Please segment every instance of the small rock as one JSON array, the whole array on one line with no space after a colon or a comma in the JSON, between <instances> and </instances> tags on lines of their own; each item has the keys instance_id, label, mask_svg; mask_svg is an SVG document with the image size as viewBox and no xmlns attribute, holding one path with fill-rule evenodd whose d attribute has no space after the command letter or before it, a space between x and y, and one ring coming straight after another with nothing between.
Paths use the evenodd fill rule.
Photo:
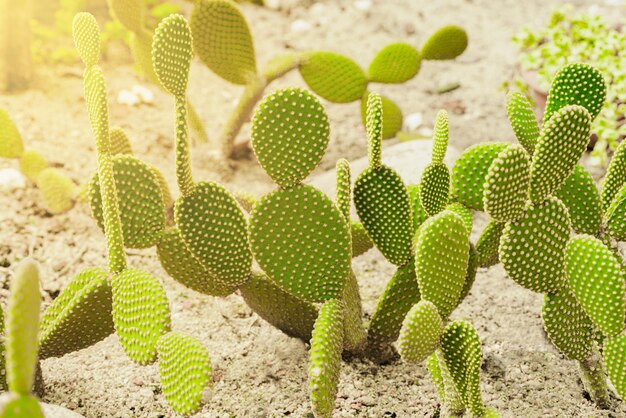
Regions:
<instances>
[{"instance_id":1,"label":"small rock","mask_svg":"<svg viewBox=\"0 0 626 418\"><path fill-rule=\"evenodd\" d=\"M291 25L291 31L295 33L304 32L309 31L312 27L311 23L305 20L301 19L296 19L298 20L293 21Z\"/></svg>"},{"instance_id":2,"label":"small rock","mask_svg":"<svg viewBox=\"0 0 626 418\"><path fill-rule=\"evenodd\" d=\"M408 115L404 118L404 126L406 130L411 131L416 131L422 124L423 120L423 116L421 113L417 112L418 113L412 113Z\"/></svg>"},{"instance_id":3,"label":"small rock","mask_svg":"<svg viewBox=\"0 0 626 418\"><path fill-rule=\"evenodd\" d=\"M144 384L144 382L142 378L137 376L133 378L132 383L137 386L143 386Z\"/></svg>"},{"instance_id":4,"label":"small rock","mask_svg":"<svg viewBox=\"0 0 626 418\"><path fill-rule=\"evenodd\" d=\"M26 181L24 176L18 170L11 168L6 168L4 169L0 169L0 188L12 189L23 188L26 186Z\"/></svg>"},{"instance_id":5,"label":"small rock","mask_svg":"<svg viewBox=\"0 0 626 418\"><path fill-rule=\"evenodd\" d=\"M372 0L356 0L354 3L354 7L358 10L362 11L366 11L370 9L372 5Z\"/></svg>"}]
</instances>

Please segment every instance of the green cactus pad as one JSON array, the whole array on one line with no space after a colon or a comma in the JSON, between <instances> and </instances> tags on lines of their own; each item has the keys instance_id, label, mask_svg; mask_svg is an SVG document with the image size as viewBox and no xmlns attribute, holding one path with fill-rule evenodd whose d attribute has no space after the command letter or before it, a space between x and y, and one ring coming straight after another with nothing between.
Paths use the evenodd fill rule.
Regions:
<instances>
[{"instance_id":1,"label":"green cactus pad","mask_svg":"<svg viewBox=\"0 0 626 418\"><path fill-rule=\"evenodd\" d=\"M401 130L403 123L403 116L402 111L398 105L390 99L384 96L380 95L382 102L383 123L382 132L382 139L386 139L393 138ZM363 125L366 125L367 115L367 102L371 92L366 92L361 100L361 116Z\"/></svg>"},{"instance_id":2,"label":"green cactus pad","mask_svg":"<svg viewBox=\"0 0 626 418\"><path fill-rule=\"evenodd\" d=\"M163 200L163 195L158 178L155 174L152 167L130 155L117 155L112 158L116 189L119 202L119 208L124 240L124 245L128 248L148 248L156 244L165 226L165 208ZM93 215L104 232L104 219L103 215L101 190L98 174L91 179L89 188L90 204Z\"/></svg>"},{"instance_id":3,"label":"green cactus pad","mask_svg":"<svg viewBox=\"0 0 626 418\"><path fill-rule=\"evenodd\" d=\"M474 245L470 243L470 248L467 269L463 287L457 303L457 306L463 302L471 290L475 281L479 265L478 264L478 254L476 250Z\"/></svg>"},{"instance_id":4,"label":"green cactus pad","mask_svg":"<svg viewBox=\"0 0 626 418\"><path fill-rule=\"evenodd\" d=\"M558 199L551 197L541 204L529 206L522 217L516 221L507 224L501 234L499 251L500 259L508 276L522 286L533 291L541 293L557 293L565 285L564 268L564 253L570 233L570 223L567 209Z\"/></svg>"},{"instance_id":5,"label":"green cactus pad","mask_svg":"<svg viewBox=\"0 0 626 418\"><path fill-rule=\"evenodd\" d=\"M226 296L234 292L238 286L229 285L223 282L203 266L197 259L192 256L191 252L187 249L177 228L172 228L163 233L157 245L157 253L160 262L166 272L173 278L186 287L198 292L214 296Z\"/></svg>"},{"instance_id":6,"label":"green cactus pad","mask_svg":"<svg viewBox=\"0 0 626 418\"><path fill-rule=\"evenodd\" d=\"M273 180L282 187L289 187L298 183L307 177L320 162L328 145L330 130L328 118L321 103L310 93L300 88L286 88L275 92L265 97L260 103L252 121L252 146L260 164Z\"/></svg>"},{"instance_id":7,"label":"green cactus pad","mask_svg":"<svg viewBox=\"0 0 626 418\"><path fill-rule=\"evenodd\" d=\"M382 164L382 150L383 128L383 108L381 96L375 93L370 93L367 98L366 109L366 118L365 125L367 134L368 152L368 166L372 169L378 169Z\"/></svg>"},{"instance_id":8,"label":"green cactus pad","mask_svg":"<svg viewBox=\"0 0 626 418\"><path fill-rule=\"evenodd\" d=\"M338 208L346 220L347 222L350 218L350 209L352 197L351 182L351 172L349 162L345 159L342 158L337 161L336 166L336 196L335 200Z\"/></svg>"},{"instance_id":9,"label":"green cactus pad","mask_svg":"<svg viewBox=\"0 0 626 418\"><path fill-rule=\"evenodd\" d=\"M257 72L254 47L252 37L247 22L237 6L230 0L202 0L196 2L190 17L190 23L193 35L193 43L194 49L202 62L212 71L229 82L242 85L247 84L255 77Z\"/></svg>"},{"instance_id":10,"label":"green cactus pad","mask_svg":"<svg viewBox=\"0 0 626 418\"><path fill-rule=\"evenodd\" d=\"M357 257L363 254L371 249L374 245L367 233L361 222L354 220L350 220L350 228L352 240L352 257Z\"/></svg>"},{"instance_id":11,"label":"green cactus pad","mask_svg":"<svg viewBox=\"0 0 626 418\"><path fill-rule=\"evenodd\" d=\"M450 179L450 172L447 166L442 163L430 163L423 172L420 183L420 201L422 206L430 216L434 215L442 211L449 201Z\"/></svg>"},{"instance_id":12,"label":"green cactus pad","mask_svg":"<svg viewBox=\"0 0 626 418\"><path fill-rule=\"evenodd\" d=\"M72 29L76 48L81 59L87 68L97 64L100 58L100 32L98 24L94 16L89 13L82 12L75 15L73 22Z\"/></svg>"},{"instance_id":13,"label":"green cactus pad","mask_svg":"<svg viewBox=\"0 0 626 418\"><path fill-rule=\"evenodd\" d=\"M529 155L520 145L512 144L498 154L489 168L483 188L483 199L485 212L493 219L500 222L514 221L520 217L524 211L531 174L530 170L531 164Z\"/></svg>"},{"instance_id":14,"label":"green cactus pad","mask_svg":"<svg viewBox=\"0 0 626 418\"><path fill-rule=\"evenodd\" d=\"M405 264L411 256L411 246L413 231L413 224L411 208L407 189L399 175L392 169L386 166L382 166L376 169L369 168L363 171L356 179L354 190L354 202L359 217L368 234L376 246L388 261L398 266Z\"/></svg>"},{"instance_id":15,"label":"green cactus pad","mask_svg":"<svg viewBox=\"0 0 626 418\"><path fill-rule=\"evenodd\" d=\"M622 399L626 394L626 334L623 333L615 337L605 339L605 342L603 355L605 362L607 374L618 393Z\"/></svg>"},{"instance_id":16,"label":"green cactus pad","mask_svg":"<svg viewBox=\"0 0 626 418\"><path fill-rule=\"evenodd\" d=\"M580 235L571 239L567 245L565 263L568 283L576 299L594 323L605 335L614 336L623 330L626 317L626 301L624 297L626 290L621 264L615 257L609 248L596 238L588 235Z\"/></svg>"},{"instance_id":17,"label":"green cactus pad","mask_svg":"<svg viewBox=\"0 0 626 418\"><path fill-rule=\"evenodd\" d=\"M340 300L332 299L325 302L322 306L318 317L315 323L311 341L311 347L309 355L309 385L313 410L316 417L325 418L331 418L335 403L339 380L343 342L343 325L344 305Z\"/></svg>"},{"instance_id":18,"label":"green cactus pad","mask_svg":"<svg viewBox=\"0 0 626 418\"><path fill-rule=\"evenodd\" d=\"M537 143L532 163L529 195L531 200L537 204L560 188L573 170L585 151L589 142L591 121L589 114L586 109L580 106L567 106L555 112L549 121L544 124L542 132Z\"/></svg>"},{"instance_id":19,"label":"green cactus pad","mask_svg":"<svg viewBox=\"0 0 626 418\"><path fill-rule=\"evenodd\" d=\"M198 183L191 194L177 200L175 208L175 218L185 245L194 257L210 272L223 283L229 286L237 286L248 280L251 270L252 256L249 243L246 218L236 201L226 189L217 183L207 181Z\"/></svg>"},{"instance_id":20,"label":"green cactus pad","mask_svg":"<svg viewBox=\"0 0 626 418\"><path fill-rule=\"evenodd\" d=\"M402 42L396 42L388 45L378 52L370 64L368 70L369 81L383 83L403 83L413 78L419 72L421 61L419 51L409 44Z\"/></svg>"},{"instance_id":21,"label":"green cactus pad","mask_svg":"<svg viewBox=\"0 0 626 418\"><path fill-rule=\"evenodd\" d=\"M544 327L552 343L567 357L572 360L584 361L591 355L593 347L594 335L594 329L593 324L590 319L569 289L565 288L555 295L549 294L545 296L544 303L542 310L542 315Z\"/></svg>"},{"instance_id":22,"label":"green cactus pad","mask_svg":"<svg viewBox=\"0 0 626 418\"><path fill-rule=\"evenodd\" d=\"M602 183L602 188L601 197L603 210L606 211L612 203L615 196L626 182L626 141L622 141L618 146L607 169L607 171Z\"/></svg>"},{"instance_id":23,"label":"green cactus pad","mask_svg":"<svg viewBox=\"0 0 626 418\"><path fill-rule=\"evenodd\" d=\"M31 259L25 259L17 266L10 287L10 296L8 302L6 320L6 373L9 390L20 395L28 395L33 385L37 361L39 322L39 313L41 301L39 270L37 263Z\"/></svg>"},{"instance_id":24,"label":"green cactus pad","mask_svg":"<svg viewBox=\"0 0 626 418\"><path fill-rule=\"evenodd\" d=\"M179 333L171 332L160 337L157 344L160 378L163 392L168 403L177 414L187 415L196 412L201 404L203 391L208 385L212 385L212 369L209 355L206 349L200 342L193 338Z\"/></svg>"},{"instance_id":25,"label":"green cactus pad","mask_svg":"<svg viewBox=\"0 0 626 418\"><path fill-rule=\"evenodd\" d=\"M252 250L261 268L281 287L287 291L310 302L322 302L329 299L340 297L350 270L351 256L350 231L346 221L333 202L319 190L307 185L299 185L289 189L275 191L265 196L255 207L250 215L250 233Z\"/></svg>"},{"instance_id":26,"label":"green cactus pad","mask_svg":"<svg viewBox=\"0 0 626 418\"><path fill-rule=\"evenodd\" d=\"M182 15L174 14L167 17L160 22L154 34L152 49L154 70L163 87L171 94L177 97L184 97L186 93L188 80L188 75L193 54L191 31L187 22Z\"/></svg>"},{"instance_id":27,"label":"green cactus pad","mask_svg":"<svg viewBox=\"0 0 626 418\"><path fill-rule=\"evenodd\" d=\"M412 210L413 220L413 231L417 231L419 227L429 216L423 207L420 200L420 189L418 184L415 184L407 186L407 190Z\"/></svg>"},{"instance_id":28,"label":"green cactus pad","mask_svg":"<svg viewBox=\"0 0 626 418\"><path fill-rule=\"evenodd\" d=\"M533 109L533 105L529 99L523 94L519 92L512 92L507 95L507 114L515 135L518 141L528 153L532 156L534 152L537 141L540 135L540 127Z\"/></svg>"},{"instance_id":29,"label":"green cactus pad","mask_svg":"<svg viewBox=\"0 0 626 418\"><path fill-rule=\"evenodd\" d=\"M427 359L438 348L443 327L443 322L434 304L426 300L422 300L412 307L403 322L401 331L400 332L398 348L403 360L412 363L420 363Z\"/></svg>"},{"instance_id":30,"label":"green cactus pad","mask_svg":"<svg viewBox=\"0 0 626 418\"><path fill-rule=\"evenodd\" d=\"M455 58L463 53L467 47L468 43L468 36L464 29L455 25L449 25L439 29L429 37L423 46L421 51L422 59L429 60L447 60Z\"/></svg>"},{"instance_id":31,"label":"green cactus pad","mask_svg":"<svg viewBox=\"0 0 626 418\"><path fill-rule=\"evenodd\" d=\"M437 114L434 128L433 147L432 155L431 159L432 163L443 163L447 150L449 139L449 122L448 113L444 110L440 110Z\"/></svg>"},{"instance_id":32,"label":"green cactus pad","mask_svg":"<svg viewBox=\"0 0 626 418\"><path fill-rule=\"evenodd\" d=\"M22 138L17 128L5 110L0 109L0 157L7 158L17 159L21 157L24 151L24 147Z\"/></svg>"},{"instance_id":33,"label":"green cactus pad","mask_svg":"<svg viewBox=\"0 0 626 418\"><path fill-rule=\"evenodd\" d=\"M368 340L370 345L374 346L393 342L397 340L399 336L403 321L412 306L420 301L420 293L416 277L414 263L412 261L398 269L393 277L388 283L383 293L380 297L370 323L368 334Z\"/></svg>"},{"instance_id":34,"label":"green cactus pad","mask_svg":"<svg viewBox=\"0 0 626 418\"><path fill-rule=\"evenodd\" d=\"M58 214L66 212L72 208L74 204L74 199L76 195L76 187L73 181L69 178L61 171L55 168L45 168L38 176L36 182L37 187L41 191L47 211L53 214Z\"/></svg>"},{"instance_id":35,"label":"green cactus pad","mask_svg":"<svg viewBox=\"0 0 626 418\"><path fill-rule=\"evenodd\" d=\"M31 150L25 150L20 158L19 162L20 170L31 182L35 183L40 173L49 166L42 154L37 151Z\"/></svg>"},{"instance_id":36,"label":"green cactus pad","mask_svg":"<svg viewBox=\"0 0 626 418\"><path fill-rule=\"evenodd\" d=\"M449 210L457 215L461 218L466 229L468 234L472 233L473 225L473 214L471 210L461 203L457 202L452 202L445 207L445 210Z\"/></svg>"},{"instance_id":37,"label":"green cactus pad","mask_svg":"<svg viewBox=\"0 0 626 418\"><path fill-rule=\"evenodd\" d=\"M26 394L27 395L22 395L10 392L8 392L0 396L0 417L5 418L45 418L41 409L39 402L36 397Z\"/></svg>"},{"instance_id":38,"label":"green cactus pad","mask_svg":"<svg viewBox=\"0 0 626 418\"><path fill-rule=\"evenodd\" d=\"M561 200L568 209L573 230L577 233L595 235L599 232L602 221L602 206L599 193L594 180L586 169L582 165L578 164L562 186L555 192L555 196Z\"/></svg>"},{"instance_id":39,"label":"green cactus pad","mask_svg":"<svg viewBox=\"0 0 626 418\"><path fill-rule=\"evenodd\" d=\"M436 353L434 353L428 357L426 362L427 368L435 386L440 399L444 402L446 395L445 386L438 358Z\"/></svg>"},{"instance_id":40,"label":"green cactus pad","mask_svg":"<svg viewBox=\"0 0 626 418\"><path fill-rule=\"evenodd\" d=\"M449 211L444 211L427 220L419 229L415 246L415 266L417 278L422 298L435 304L442 318L447 318L455 307L456 307L466 279L469 256L469 234L460 217Z\"/></svg>"},{"instance_id":41,"label":"green cactus pad","mask_svg":"<svg viewBox=\"0 0 626 418\"><path fill-rule=\"evenodd\" d=\"M112 311L115 328L121 344L128 356L135 362L142 365L148 364L156 360L157 350L156 346L159 338L170 330L170 318L169 303L164 289L157 279L145 272L135 269L126 269L112 278L113 302Z\"/></svg>"},{"instance_id":42,"label":"green cactus pad","mask_svg":"<svg viewBox=\"0 0 626 418\"><path fill-rule=\"evenodd\" d=\"M566 65L555 75L548 95L544 117L544 125L549 121L556 112L567 106L576 105L584 107L588 111L591 120L595 119L604 105L606 93L606 85L603 77L599 70L589 65L580 63Z\"/></svg>"},{"instance_id":43,"label":"green cactus pad","mask_svg":"<svg viewBox=\"0 0 626 418\"><path fill-rule=\"evenodd\" d=\"M164 207L167 213L172 207L174 203L169 186L162 172L155 167L154 166L150 166L151 171L153 172L156 178L162 193Z\"/></svg>"},{"instance_id":44,"label":"green cactus pad","mask_svg":"<svg viewBox=\"0 0 626 418\"><path fill-rule=\"evenodd\" d=\"M606 225L606 232L614 238L618 240L626 240L626 185L619 190L612 203L607 210L604 217L604 221Z\"/></svg>"},{"instance_id":45,"label":"green cactus pad","mask_svg":"<svg viewBox=\"0 0 626 418\"><path fill-rule=\"evenodd\" d=\"M122 25L132 32L136 33L140 33L144 31L145 12L147 9L144 0L108 0L111 13L113 15L122 23Z\"/></svg>"},{"instance_id":46,"label":"green cactus pad","mask_svg":"<svg viewBox=\"0 0 626 418\"><path fill-rule=\"evenodd\" d=\"M127 154L132 155L133 151L128 136L124 130L120 127L115 126L111 128L109 132L109 151L112 155L121 154Z\"/></svg>"},{"instance_id":47,"label":"green cactus pad","mask_svg":"<svg viewBox=\"0 0 626 418\"><path fill-rule=\"evenodd\" d=\"M470 323L463 321L452 322L445 327L441 340L441 347L446 364L465 406L474 417L481 417L485 414L485 410L480 389L480 372L482 360L481 345L478 333Z\"/></svg>"},{"instance_id":48,"label":"green cactus pad","mask_svg":"<svg viewBox=\"0 0 626 418\"><path fill-rule=\"evenodd\" d=\"M478 256L478 265L483 268L490 267L497 264L499 261L499 249L502 232L506 224L492 220L490 220L483 230L476 244L476 249Z\"/></svg>"},{"instance_id":49,"label":"green cactus pad","mask_svg":"<svg viewBox=\"0 0 626 418\"><path fill-rule=\"evenodd\" d=\"M306 54L299 69L301 75L308 86L314 93L329 101L337 103L345 103L354 101L360 99L364 94L366 90L368 80L362 69L351 59L347 57L336 53L324 51L317 51Z\"/></svg>"},{"instance_id":50,"label":"green cactus pad","mask_svg":"<svg viewBox=\"0 0 626 418\"><path fill-rule=\"evenodd\" d=\"M488 171L492 163L503 150L511 144L504 142L488 142L486 143L480 143L465 150L457 160L452 170L451 185L451 194L454 199L471 209L481 211L484 209L483 198L483 188Z\"/></svg>"},{"instance_id":51,"label":"green cactus pad","mask_svg":"<svg viewBox=\"0 0 626 418\"><path fill-rule=\"evenodd\" d=\"M40 349L39 354L40 358L60 357L68 353L88 347L100 341L114 332L114 326L112 318L112 295L111 288L107 281L108 275L105 270L98 268L92 268L83 271L77 275L46 310L42 316L39 338Z\"/></svg>"},{"instance_id":52,"label":"green cactus pad","mask_svg":"<svg viewBox=\"0 0 626 418\"><path fill-rule=\"evenodd\" d=\"M248 306L263 319L289 336L298 338L308 343L311 338L314 324L318 314L318 310L313 304L292 295L279 287L263 273L253 273L250 279L240 287L241 293Z\"/></svg>"}]
</instances>

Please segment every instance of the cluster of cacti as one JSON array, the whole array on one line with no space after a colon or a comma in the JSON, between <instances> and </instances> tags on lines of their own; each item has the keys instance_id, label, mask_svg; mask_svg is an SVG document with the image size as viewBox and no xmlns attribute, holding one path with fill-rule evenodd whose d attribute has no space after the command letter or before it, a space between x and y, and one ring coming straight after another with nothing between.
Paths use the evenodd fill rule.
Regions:
<instances>
[{"instance_id":1,"label":"cluster of cacti","mask_svg":"<svg viewBox=\"0 0 626 418\"><path fill-rule=\"evenodd\" d=\"M43 155L36 150L26 149L21 135L6 111L0 109L0 157L18 160L20 171L30 182L34 183L41 192L46 210L53 214L64 213L73 207L77 194L77 188L73 181L57 168L51 167Z\"/></svg>"}]
</instances>

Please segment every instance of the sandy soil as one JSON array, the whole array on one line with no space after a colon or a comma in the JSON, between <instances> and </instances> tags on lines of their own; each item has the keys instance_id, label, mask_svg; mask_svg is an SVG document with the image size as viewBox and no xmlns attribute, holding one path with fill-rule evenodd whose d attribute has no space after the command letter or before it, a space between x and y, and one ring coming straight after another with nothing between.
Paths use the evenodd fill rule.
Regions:
<instances>
[{"instance_id":1,"label":"sandy soil","mask_svg":"<svg viewBox=\"0 0 626 418\"><path fill-rule=\"evenodd\" d=\"M545 23L556 0L442 0L429 2L405 0L375 0L368 12L356 9L353 1L291 2L279 12L246 5L243 9L252 26L260 63L287 49L325 48L348 54L365 67L378 49L390 41L403 40L418 45L437 27L450 23L462 24L470 34L470 48L457 62L424 63L420 75L403 86L377 86L378 91L396 100L405 113L423 112L425 126L431 125L438 108L462 105L464 114L451 114L451 145L459 150L480 141L509 139L513 136L505 116L504 93L499 88L515 69L515 50L509 38L523 25ZM162 278L171 300L174 328L199 338L210 349L217 382L198 417L252 417L305 416L309 413L307 387L307 346L283 335L256 317L237 294L221 300L193 293L169 279L157 261L154 250L130 252L130 264L147 270ZM575 365L560 356L547 340L540 321L541 296L528 292L507 279L500 267L479 271L474 289L453 317L471 319L482 336L484 355L483 388L486 402L509 417L626 417L626 405L618 404L613 411L600 411L584 398ZM84 268L105 265L105 241L86 207L79 205L68 214L52 217L40 209L38 192L31 188L0 194L0 292L5 298L12 265L31 252L42 264L45 299L49 302L72 276ZM115 335L88 349L42 363L47 402L60 404L89 417L172 417L159 388L157 366L138 367L125 357ZM44 74L35 89L17 95L0 97L0 105L12 115L29 146L40 150L78 182L84 181L95 168L95 152L82 96L81 68L77 66ZM336 417L430 417L436 410L438 400L425 368L400 363L379 367L361 359L343 365ZM116 61L104 63L111 102L111 121L128 130L137 156L161 168L173 188L173 104L170 97L136 77L129 66ZM215 139L241 88L228 85L197 63L192 68L191 97ZM332 122L332 141L318 173L333 167L337 158L357 159L367 151L357 103L326 106ZM272 189L272 184L254 160L236 162L233 170L215 170L213 144L194 148L193 161L196 179L218 179L230 188L262 193ZM393 269L377 252L371 251L353 262L362 290L365 313L368 318ZM155 104L131 107L115 103L118 92L141 82L155 93ZM460 82L461 88L444 95L431 95L431 89L449 82ZM289 28L299 18L313 24L309 31L295 33ZM298 75L293 73L273 86L303 85ZM484 225L484 218L477 218L477 231ZM620 9L606 7L601 10L611 14ZM594 2L579 2L583 7Z\"/></svg>"}]
</instances>

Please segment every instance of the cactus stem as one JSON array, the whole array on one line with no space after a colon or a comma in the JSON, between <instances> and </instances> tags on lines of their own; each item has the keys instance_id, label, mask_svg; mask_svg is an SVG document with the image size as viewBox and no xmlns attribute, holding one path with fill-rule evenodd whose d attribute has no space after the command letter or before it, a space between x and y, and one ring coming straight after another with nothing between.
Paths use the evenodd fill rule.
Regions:
<instances>
[{"instance_id":1,"label":"cactus stem","mask_svg":"<svg viewBox=\"0 0 626 418\"><path fill-rule=\"evenodd\" d=\"M591 399L600 409L609 409L611 402L606 380L607 379L599 353L594 349L592 355L584 361L579 361L580 376L585 390L589 393Z\"/></svg>"},{"instance_id":2,"label":"cactus stem","mask_svg":"<svg viewBox=\"0 0 626 418\"><path fill-rule=\"evenodd\" d=\"M176 173L178 186L180 191L183 196L188 196L193 192L194 186L191 169L187 124L187 103L184 97L176 97L175 103L176 111Z\"/></svg>"}]
</instances>

